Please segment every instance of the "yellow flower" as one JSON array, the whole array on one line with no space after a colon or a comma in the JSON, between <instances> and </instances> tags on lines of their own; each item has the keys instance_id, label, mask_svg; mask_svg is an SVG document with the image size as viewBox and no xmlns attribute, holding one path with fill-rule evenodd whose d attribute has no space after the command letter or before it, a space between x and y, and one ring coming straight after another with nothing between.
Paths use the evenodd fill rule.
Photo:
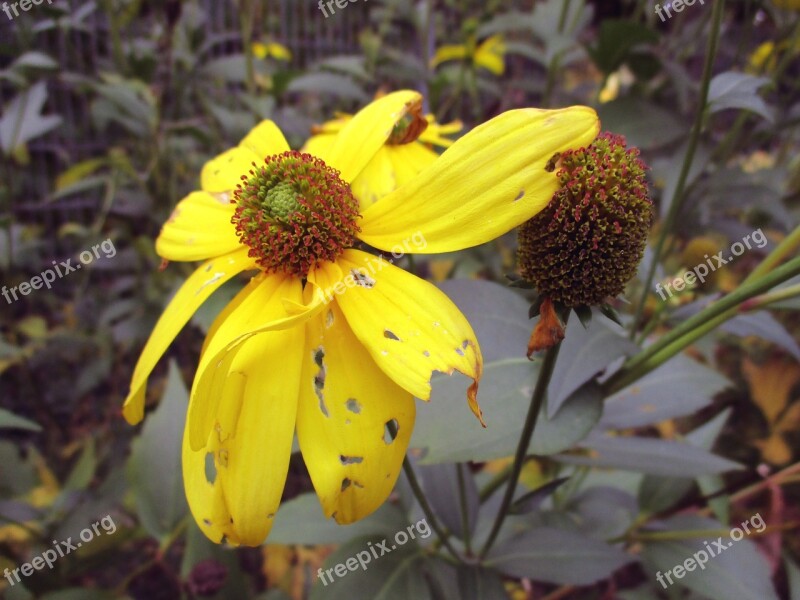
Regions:
<instances>
[{"instance_id":1,"label":"yellow flower","mask_svg":"<svg viewBox=\"0 0 800 600\"><path fill-rule=\"evenodd\" d=\"M432 114L423 118L419 115L409 115L411 129L424 128L418 137L401 135L405 132L398 129L376 153L350 185L355 196L359 201L363 210L397 188L411 181L420 172L435 161L439 155L428 146L449 147L453 142L445 136L460 131L464 125L459 121L439 125ZM315 155L321 155L327 152L335 142L337 134L352 120L352 115L340 114L337 118L314 128L312 137L307 141L301 151Z\"/></svg>"},{"instance_id":2,"label":"yellow flower","mask_svg":"<svg viewBox=\"0 0 800 600\"><path fill-rule=\"evenodd\" d=\"M773 4L779 8L790 10L800 10L800 0L773 0Z\"/></svg>"},{"instance_id":3,"label":"yellow flower","mask_svg":"<svg viewBox=\"0 0 800 600\"><path fill-rule=\"evenodd\" d=\"M183 443L183 473L188 502L198 525L212 541L260 545L270 531L284 488L295 429L302 454L326 516L348 524L378 509L394 487L416 419L414 397L429 400L431 373L459 371L474 380L467 393L471 409L480 417L476 396L483 363L474 331L455 305L436 286L355 247L359 240L382 251L442 253L479 245L521 224L547 204L559 183L545 168L554 153L591 143L598 131L597 115L587 106L553 110L522 109L506 112L462 137L420 175L361 212L347 182L353 182L409 113L417 112L422 98L414 91L400 91L372 102L344 126L331 146L316 157L292 151L274 123L264 120L236 147L209 161L201 172L201 187L180 202L156 241L157 252L166 260L204 261L177 292L161 316L137 363L123 413L131 424L143 419L146 382L154 366L191 315L212 292L243 270L259 271L217 318L208 332L193 385Z\"/></svg>"},{"instance_id":4,"label":"yellow flower","mask_svg":"<svg viewBox=\"0 0 800 600\"><path fill-rule=\"evenodd\" d=\"M467 44L447 45L439 47L431 61L431 67L434 68L445 62L455 60L471 60L474 65L485 69L497 75L503 75L505 67L504 59L506 47L501 35L495 35L488 38L476 47L476 39L471 35Z\"/></svg>"},{"instance_id":5,"label":"yellow flower","mask_svg":"<svg viewBox=\"0 0 800 600\"><path fill-rule=\"evenodd\" d=\"M278 60L285 61L290 61L292 57L290 50L281 44L274 42L263 43L261 42L252 42L251 49L253 55L260 59L265 59L268 57L272 57Z\"/></svg>"}]
</instances>

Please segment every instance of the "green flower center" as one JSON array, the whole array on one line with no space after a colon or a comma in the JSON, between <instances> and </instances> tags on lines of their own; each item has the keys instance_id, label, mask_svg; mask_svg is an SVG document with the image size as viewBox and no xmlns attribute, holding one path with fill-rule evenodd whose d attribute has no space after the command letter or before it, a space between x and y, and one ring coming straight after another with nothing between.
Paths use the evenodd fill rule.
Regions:
<instances>
[{"instance_id":1,"label":"green flower center","mask_svg":"<svg viewBox=\"0 0 800 600\"><path fill-rule=\"evenodd\" d=\"M359 205L348 184L339 177L339 172L326 165L323 161L308 154L292 151L266 157L261 166L255 164L235 190L232 202L237 206L232 220L241 242L250 248L249 253L266 272L285 272L304 278L317 263L334 260L346 249L352 246L360 229L357 224Z\"/></svg>"}]
</instances>

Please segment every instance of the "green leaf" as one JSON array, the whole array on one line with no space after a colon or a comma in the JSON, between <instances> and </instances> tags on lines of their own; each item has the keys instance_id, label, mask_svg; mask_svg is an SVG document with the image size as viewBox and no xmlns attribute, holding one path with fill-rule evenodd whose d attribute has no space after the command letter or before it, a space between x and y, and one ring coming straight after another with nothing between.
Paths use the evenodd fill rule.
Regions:
<instances>
[{"instance_id":1,"label":"green leaf","mask_svg":"<svg viewBox=\"0 0 800 600\"><path fill-rule=\"evenodd\" d=\"M732 384L717 372L685 356L678 355L636 382L610 397L606 400L603 417L599 426L606 429L623 429L644 426L693 413L711 404L715 395Z\"/></svg>"},{"instance_id":2,"label":"green leaf","mask_svg":"<svg viewBox=\"0 0 800 600\"><path fill-rule=\"evenodd\" d=\"M15 96L3 111L3 115L0 119L0 150L9 155L15 150L23 146L29 141L40 136L58 126L62 121L61 116L44 116L40 114L47 97L47 90L45 82L40 81L27 90Z\"/></svg>"},{"instance_id":3,"label":"green leaf","mask_svg":"<svg viewBox=\"0 0 800 600\"><path fill-rule=\"evenodd\" d=\"M596 486L587 489L578 495L570 499L564 506L567 515L571 517L575 524L577 531L593 539L602 540L615 538L624 534L635 521L638 510L636 499L630 494L612 487Z\"/></svg>"},{"instance_id":4,"label":"green leaf","mask_svg":"<svg viewBox=\"0 0 800 600\"><path fill-rule=\"evenodd\" d=\"M596 46L588 49L590 55L600 70L607 74L612 73L628 59L635 47L657 42L659 37L657 33L649 29L640 22L612 19L601 20Z\"/></svg>"},{"instance_id":5,"label":"green leaf","mask_svg":"<svg viewBox=\"0 0 800 600\"><path fill-rule=\"evenodd\" d=\"M513 577L526 577L536 581L558 584L588 585L607 578L615 571L624 565L636 561L634 557L626 554L615 547L571 531L546 527L538 527L518 534L496 545L489 554L484 564Z\"/></svg>"},{"instance_id":6,"label":"green leaf","mask_svg":"<svg viewBox=\"0 0 800 600\"><path fill-rule=\"evenodd\" d=\"M41 600L111 600L117 596L110 592L99 590L95 590L84 588L72 588L46 594L41 596Z\"/></svg>"},{"instance_id":7,"label":"green leaf","mask_svg":"<svg viewBox=\"0 0 800 600\"><path fill-rule=\"evenodd\" d=\"M677 477L668 477L648 475L643 478L639 488L638 499L641 509L649 514L658 514L674 506L692 490L694 482L691 478Z\"/></svg>"},{"instance_id":8,"label":"green leaf","mask_svg":"<svg viewBox=\"0 0 800 600\"><path fill-rule=\"evenodd\" d=\"M456 598L460 600L508 600L509 598L500 576L494 571L477 566L465 565L454 566L442 560L435 559L428 563L434 579L432 584L435 600L452 600Z\"/></svg>"},{"instance_id":9,"label":"green leaf","mask_svg":"<svg viewBox=\"0 0 800 600\"><path fill-rule=\"evenodd\" d=\"M681 578L671 575L673 583L685 587L714 600L779 600L771 580L769 564L750 540L744 539L734 542L725 534L720 535L724 550L719 550L713 541L718 537L711 534L683 540L667 541L643 541L643 559L648 568L650 578L655 578L658 572L665 574L672 571L677 565L682 565L691 558L696 566ZM658 531L702 531L717 530L724 531L728 528L714 520L692 515L681 515L658 523ZM700 569L698 560L703 561L703 552L708 557ZM710 557L706 543L715 554ZM665 577L665 583L657 587L669 586Z\"/></svg>"},{"instance_id":10,"label":"green leaf","mask_svg":"<svg viewBox=\"0 0 800 600\"><path fill-rule=\"evenodd\" d=\"M74 490L78 491L85 490L93 480L97 465L97 461L94 438L89 438L80 456L63 486L65 490Z\"/></svg>"},{"instance_id":11,"label":"green leaf","mask_svg":"<svg viewBox=\"0 0 800 600\"><path fill-rule=\"evenodd\" d=\"M313 493L307 493L281 504L268 539L268 543L293 544L330 544L343 543L356 536L375 535L393 535L396 531L404 530L408 523L406 516L398 507L390 503L385 503L373 514L351 525L344 526L338 524L332 519L325 519L318 497Z\"/></svg>"},{"instance_id":12,"label":"green leaf","mask_svg":"<svg viewBox=\"0 0 800 600\"><path fill-rule=\"evenodd\" d=\"M596 467L607 467L673 477L714 474L742 468L740 464L689 444L668 441L652 438L610 436L594 433L578 445L593 451L593 456L559 455L556 460L570 464L577 464Z\"/></svg>"},{"instance_id":13,"label":"green leaf","mask_svg":"<svg viewBox=\"0 0 800 600\"><path fill-rule=\"evenodd\" d=\"M728 71L717 75L711 80L708 95L709 112L713 113L730 108L744 109L758 114L770 122L774 122L774 115L772 110L758 94L759 89L770 83L770 79L765 77L757 77L749 74L737 73Z\"/></svg>"},{"instance_id":14,"label":"green leaf","mask_svg":"<svg viewBox=\"0 0 800 600\"><path fill-rule=\"evenodd\" d=\"M363 89L351 79L334 74L321 72L302 75L292 80L287 87L287 92L302 93L310 93L333 96L337 98L348 100L355 100L361 103L369 102L369 97Z\"/></svg>"},{"instance_id":15,"label":"green leaf","mask_svg":"<svg viewBox=\"0 0 800 600\"><path fill-rule=\"evenodd\" d=\"M240 555L221 545L211 542L203 533L196 524L193 519L189 519L186 537L186 547L181 565L181 577L185 580L190 574L193 568L200 562L211 559L225 566L228 573L223 587L214 596L203 596L203 600L228 600L234 598L249 598L248 580L241 568L239 560Z\"/></svg>"},{"instance_id":16,"label":"green leaf","mask_svg":"<svg viewBox=\"0 0 800 600\"><path fill-rule=\"evenodd\" d=\"M787 554L784 560L787 575L789 591L789 600L800 600L800 568L796 562Z\"/></svg>"},{"instance_id":17,"label":"green leaf","mask_svg":"<svg viewBox=\"0 0 800 600\"><path fill-rule=\"evenodd\" d=\"M9 68L17 70L26 68L49 69L54 69L58 68L58 63L48 55L44 53L36 51L28 51L19 56L12 64Z\"/></svg>"},{"instance_id":18,"label":"green leaf","mask_svg":"<svg viewBox=\"0 0 800 600\"><path fill-rule=\"evenodd\" d=\"M134 495L137 512L143 526L153 537L162 538L171 533L177 524L188 513L183 486L181 460L181 446L188 400L188 393L176 364L171 361L164 395L158 407L153 413L148 415L140 435L132 444L132 451L126 469L126 475Z\"/></svg>"},{"instance_id":19,"label":"green leaf","mask_svg":"<svg viewBox=\"0 0 800 600\"><path fill-rule=\"evenodd\" d=\"M423 465L419 470L426 496L432 507L449 531L461 539L465 539L464 522L460 499L458 471L461 468L466 504L466 522L469 533L473 533L477 521L479 506L479 496L477 487L471 471L466 465L459 464Z\"/></svg>"},{"instance_id":20,"label":"green leaf","mask_svg":"<svg viewBox=\"0 0 800 600\"><path fill-rule=\"evenodd\" d=\"M645 149L650 149L666 145L682 138L685 134L687 127L684 121L676 113L667 110L649 102L633 97L624 97L599 106L597 112L605 129L625 136L629 145Z\"/></svg>"},{"instance_id":21,"label":"green leaf","mask_svg":"<svg viewBox=\"0 0 800 600\"><path fill-rule=\"evenodd\" d=\"M484 362L489 363L506 358L517 358L525 356L528 341L532 328L526 316L528 311L528 302L519 294L499 284L483 280L454 279L441 282L439 286L457 306L471 324L479 342Z\"/></svg>"},{"instance_id":22,"label":"green leaf","mask_svg":"<svg viewBox=\"0 0 800 600\"><path fill-rule=\"evenodd\" d=\"M717 415L706 423L697 428L685 436L686 441L694 445L707 450L712 449L730 415L732 409L728 408ZM722 477L718 475L705 475L695 478L700 490L706 497L715 494L726 487ZM730 498L726 495L721 495L711 499L708 503L714 514L721 522L728 522L730 515Z\"/></svg>"},{"instance_id":23,"label":"green leaf","mask_svg":"<svg viewBox=\"0 0 800 600\"><path fill-rule=\"evenodd\" d=\"M551 417L557 413L565 401L586 382L592 379L614 361L620 357L633 354L638 351L638 347L626 338L619 334L622 330L618 327L614 332L600 320L595 320L593 324L588 328L574 324L568 327L548 389L548 410L547 414Z\"/></svg>"},{"instance_id":24,"label":"green leaf","mask_svg":"<svg viewBox=\"0 0 800 600\"><path fill-rule=\"evenodd\" d=\"M417 420L410 447L423 449L421 464L467 461L484 461L514 455L521 426L525 419L538 372L538 365L522 358L495 362L485 366L479 398L488 427L484 430L466 406L465 380L459 377L435 376L431 402L417 404ZM546 418L546 407L543 407L530 449L532 453L543 455L556 453L570 447L587 435L599 418L602 410L602 397L597 387L585 386L568 399L553 419Z\"/></svg>"},{"instance_id":25,"label":"green leaf","mask_svg":"<svg viewBox=\"0 0 800 600\"><path fill-rule=\"evenodd\" d=\"M0 429L19 429L37 432L42 430L41 426L30 420L16 415L6 409L0 408Z\"/></svg>"},{"instance_id":26,"label":"green leaf","mask_svg":"<svg viewBox=\"0 0 800 600\"><path fill-rule=\"evenodd\" d=\"M310 600L352 600L356 598L368 598L372 600L406 600L410 598L422 600L433 600L426 573L424 556L416 544L397 545L392 537L386 539L386 551L374 544L383 542L380 537L362 536L343 545L327 558L322 568L322 578L315 572L316 581L309 596ZM378 557L371 553L373 547Z\"/></svg>"},{"instance_id":27,"label":"green leaf","mask_svg":"<svg viewBox=\"0 0 800 600\"><path fill-rule=\"evenodd\" d=\"M738 315L719 326L722 331L741 337L756 336L771 342L785 350L795 358L800 360L800 346L793 336L788 332L784 326L767 311L760 311L756 312Z\"/></svg>"},{"instance_id":28,"label":"green leaf","mask_svg":"<svg viewBox=\"0 0 800 600\"><path fill-rule=\"evenodd\" d=\"M552 495L554 491L570 478L567 477L560 477L549 482L527 493L513 501L509 509L509 514L515 514L519 515L529 513L537 510L543 501Z\"/></svg>"}]
</instances>

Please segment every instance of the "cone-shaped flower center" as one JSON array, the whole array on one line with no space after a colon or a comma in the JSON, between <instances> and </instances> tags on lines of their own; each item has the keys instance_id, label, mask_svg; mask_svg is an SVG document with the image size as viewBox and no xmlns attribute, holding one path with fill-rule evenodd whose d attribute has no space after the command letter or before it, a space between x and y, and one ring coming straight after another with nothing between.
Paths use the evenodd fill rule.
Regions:
<instances>
[{"instance_id":1,"label":"cone-shaped flower center","mask_svg":"<svg viewBox=\"0 0 800 600\"><path fill-rule=\"evenodd\" d=\"M545 169L551 172L556 169L560 185L547 207L520 227L518 259L523 278L534 284L539 294L567 307L598 305L622 292L627 281L633 276L642 257L654 215L645 178L645 165L638 157L638 148L627 148L623 137L606 133L600 135L591 145L553 157Z\"/></svg>"},{"instance_id":2,"label":"cone-shaped flower center","mask_svg":"<svg viewBox=\"0 0 800 600\"><path fill-rule=\"evenodd\" d=\"M305 277L316 263L335 260L345 249L352 247L356 235L360 230L356 223L359 205L348 184L339 177L339 172L313 156L295 151L289 151L267 157L261 166L254 164L248 175L244 175L234 194L235 213L232 220L241 242L250 248L249 256L255 258L260 266L269 272L283 272Z\"/></svg>"}]
</instances>

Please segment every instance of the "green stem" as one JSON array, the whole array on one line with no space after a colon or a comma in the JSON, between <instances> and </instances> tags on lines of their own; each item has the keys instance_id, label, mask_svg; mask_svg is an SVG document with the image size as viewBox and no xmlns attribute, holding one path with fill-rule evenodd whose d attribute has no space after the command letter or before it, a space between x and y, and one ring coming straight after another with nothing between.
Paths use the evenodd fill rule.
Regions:
<instances>
[{"instance_id":1,"label":"green stem","mask_svg":"<svg viewBox=\"0 0 800 600\"><path fill-rule=\"evenodd\" d=\"M772 304L800 296L800 284L796 284L780 290L775 290L752 299L742 304L739 310L751 312L752 311L762 309Z\"/></svg>"},{"instance_id":2,"label":"green stem","mask_svg":"<svg viewBox=\"0 0 800 600\"><path fill-rule=\"evenodd\" d=\"M616 374L603 384L605 391L611 393L621 390L651 371L692 343L739 313L738 306L744 302L767 291L800 273L800 257L797 257L755 281L745 283L733 292L713 303L685 321L628 361Z\"/></svg>"},{"instance_id":3,"label":"green stem","mask_svg":"<svg viewBox=\"0 0 800 600\"><path fill-rule=\"evenodd\" d=\"M545 400L547 388L551 379L561 345L560 342L547 350L543 361L517 448L511 471L502 501L488 538L479 555L482 560L487 555L495 541L506 518L514 497L522 468L529 450L533 432ZM566 318L563 322L566 326Z\"/></svg>"},{"instance_id":4,"label":"green stem","mask_svg":"<svg viewBox=\"0 0 800 600\"><path fill-rule=\"evenodd\" d=\"M777 246L745 279L744 283L752 281L770 272L787 257L795 253L800 246L800 226L798 226L786 237Z\"/></svg>"},{"instance_id":5,"label":"green stem","mask_svg":"<svg viewBox=\"0 0 800 600\"><path fill-rule=\"evenodd\" d=\"M467 556L472 556L471 541L471 534L469 524L468 506L467 501L464 469L467 467L462 463L457 463L456 465L461 515L463 538L465 546L465 551Z\"/></svg>"},{"instance_id":6,"label":"green stem","mask_svg":"<svg viewBox=\"0 0 800 600\"><path fill-rule=\"evenodd\" d=\"M634 338L650 292L655 272L660 260L666 239L672 230L676 219L681 207L688 177L698 144L704 120L713 64L716 53L725 0L715 0L713 7L711 31L708 41L697 110L687 149L674 193L656 245L655 250L644 281L644 287L636 310L631 328L630 337Z\"/></svg>"},{"instance_id":7,"label":"green stem","mask_svg":"<svg viewBox=\"0 0 800 600\"><path fill-rule=\"evenodd\" d=\"M457 561L462 562L458 554L448 540L449 535L440 525L419 483L409 458L406 456L403 463L403 469L412 491L422 510L428 522L437 535L441 543L453 556Z\"/></svg>"}]
</instances>

